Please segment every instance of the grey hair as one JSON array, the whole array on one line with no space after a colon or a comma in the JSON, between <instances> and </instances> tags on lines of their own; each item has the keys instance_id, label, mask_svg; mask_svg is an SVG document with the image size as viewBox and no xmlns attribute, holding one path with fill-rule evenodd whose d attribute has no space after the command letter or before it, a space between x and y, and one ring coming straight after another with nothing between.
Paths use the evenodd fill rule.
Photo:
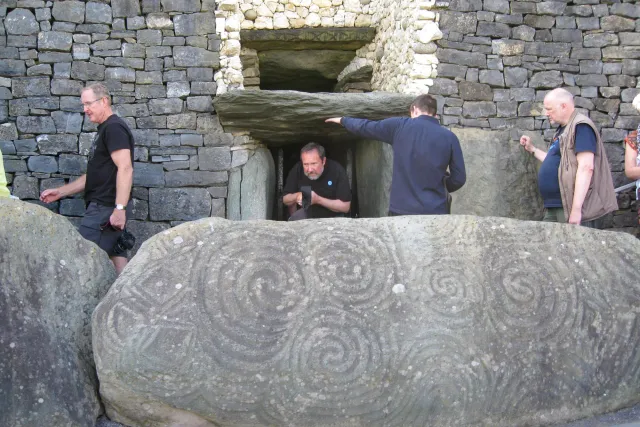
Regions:
<instances>
[{"instance_id":1,"label":"grey hair","mask_svg":"<svg viewBox=\"0 0 640 427\"><path fill-rule=\"evenodd\" d=\"M96 99L107 98L108 105L111 105L111 96L108 89L104 84L100 83L95 83L89 85L82 89L82 92L89 90L91 90L96 97Z\"/></svg>"},{"instance_id":2,"label":"grey hair","mask_svg":"<svg viewBox=\"0 0 640 427\"><path fill-rule=\"evenodd\" d=\"M549 92L548 92L546 96L552 99L557 102L574 104L574 97L572 93L567 90L563 88L556 88Z\"/></svg>"},{"instance_id":3,"label":"grey hair","mask_svg":"<svg viewBox=\"0 0 640 427\"><path fill-rule=\"evenodd\" d=\"M632 104L640 113L640 93L634 97Z\"/></svg>"}]
</instances>

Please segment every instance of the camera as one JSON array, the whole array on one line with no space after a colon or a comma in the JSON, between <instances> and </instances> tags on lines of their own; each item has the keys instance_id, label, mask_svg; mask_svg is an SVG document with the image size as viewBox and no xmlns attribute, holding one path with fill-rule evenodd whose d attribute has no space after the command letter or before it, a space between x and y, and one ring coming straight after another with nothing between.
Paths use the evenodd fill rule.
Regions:
<instances>
[{"instance_id":1,"label":"camera","mask_svg":"<svg viewBox=\"0 0 640 427\"><path fill-rule=\"evenodd\" d=\"M312 190L311 186L303 186L300 188L302 195L302 202L301 207L306 210L310 205L311 207L311 201L312 195L311 197Z\"/></svg>"},{"instance_id":2,"label":"camera","mask_svg":"<svg viewBox=\"0 0 640 427\"><path fill-rule=\"evenodd\" d=\"M125 254L127 250L129 250L133 248L135 244L135 236L131 233L125 229L123 231L117 240L112 250L115 255L121 255Z\"/></svg>"}]
</instances>

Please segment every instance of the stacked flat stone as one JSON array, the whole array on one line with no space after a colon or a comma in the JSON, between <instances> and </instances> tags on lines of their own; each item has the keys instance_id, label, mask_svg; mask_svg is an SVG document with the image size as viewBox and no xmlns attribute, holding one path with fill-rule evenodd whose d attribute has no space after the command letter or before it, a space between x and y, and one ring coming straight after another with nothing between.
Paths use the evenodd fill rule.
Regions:
<instances>
[{"instance_id":1,"label":"stacked flat stone","mask_svg":"<svg viewBox=\"0 0 640 427\"><path fill-rule=\"evenodd\" d=\"M86 84L102 81L112 92L114 111L126 120L136 139L132 221L129 225L142 242L147 236L180 222L205 216L225 216L228 175L231 165L241 166L243 156L233 156L230 146L247 142L245 137L236 138L223 132L214 113L212 99L218 89L212 75L220 66L220 36L216 33L215 2L205 0L141 2L134 0L112 0L110 4L101 2L10 0L0 6L0 118L0 144L11 192L20 198L36 202L41 190L59 186L86 172L87 159L97 126L85 119L79 93ZM80 198L71 198L49 205L52 209L77 221L84 212L84 201Z\"/></svg>"},{"instance_id":2,"label":"stacked flat stone","mask_svg":"<svg viewBox=\"0 0 640 427\"><path fill-rule=\"evenodd\" d=\"M640 6L635 2L576 1L571 3L550 1L534 2L499 0L453 0L447 10L441 13L440 24L444 37L437 42L438 74L430 93L438 96L443 124L496 129L511 129L514 140L524 131L542 132L548 141L554 132L544 114L542 102L546 93L553 88L564 87L574 94L579 111L587 113L601 130L617 187L627 182L624 176L624 153L621 142L626 134L637 127L640 119L631 105L632 98L640 92ZM614 217L614 227L631 227L638 222L635 213L628 209Z\"/></svg>"},{"instance_id":3,"label":"stacked flat stone","mask_svg":"<svg viewBox=\"0 0 640 427\"><path fill-rule=\"evenodd\" d=\"M279 2L256 0L225 0L220 3L217 11L218 27L222 42L221 51L221 69L215 76L219 94L231 89L255 86L256 82L252 79L247 85L242 78L253 72L237 68L238 64L243 65L243 61L235 58L240 55L240 45L236 44L238 23L241 30L262 29L289 29L321 27L377 27L376 39L356 52L357 57L351 69L360 65L359 60L366 60L369 65L373 65L373 77L369 89L405 93L426 93L436 74L437 59L433 42L442 36L436 22L438 14L431 10L436 2L432 0L330 0L283 0ZM402 26L402 31L397 30L398 23Z\"/></svg>"}]
</instances>

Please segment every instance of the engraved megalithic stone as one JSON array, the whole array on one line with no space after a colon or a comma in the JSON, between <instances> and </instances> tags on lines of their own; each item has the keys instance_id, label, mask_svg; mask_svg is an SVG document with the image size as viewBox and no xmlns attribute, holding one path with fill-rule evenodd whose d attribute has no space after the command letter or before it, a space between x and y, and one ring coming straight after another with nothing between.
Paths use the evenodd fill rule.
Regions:
<instances>
[{"instance_id":1,"label":"engraved megalithic stone","mask_svg":"<svg viewBox=\"0 0 640 427\"><path fill-rule=\"evenodd\" d=\"M67 219L35 204L0 197L0 426L93 426L100 411L91 343L91 313L115 279L115 271L106 253L96 245L84 239Z\"/></svg>"},{"instance_id":2,"label":"engraved megalithic stone","mask_svg":"<svg viewBox=\"0 0 640 427\"><path fill-rule=\"evenodd\" d=\"M605 412L640 401L640 282L639 278L640 242L629 235L568 225L468 216L410 216L380 219L334 219L289 223L204 219L166 230L146 242L93 314L94 348L102 396L108 416L127 425L186 426L244 425L313 426L505 426L542 425Z\"/></svg>"}]
</instances>

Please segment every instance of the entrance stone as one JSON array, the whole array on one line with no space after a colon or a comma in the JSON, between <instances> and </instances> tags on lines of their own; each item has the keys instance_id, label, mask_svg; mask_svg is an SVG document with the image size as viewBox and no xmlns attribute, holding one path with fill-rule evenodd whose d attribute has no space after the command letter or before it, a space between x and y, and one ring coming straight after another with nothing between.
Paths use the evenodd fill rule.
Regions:
<instances>
[{"instance_id":1,"label":"entrance stone","mask_svg":"<svg viewBox=\"0 0 640 427\"><path fill-rule=\"evenodd\" d=\"M106 254L94 244L85 240L65 218L37 205L8 199L0 199L0 346L0 426L93 426L100 411L91 342L90 315L115 279L115 271Z\"/></svg>"},{"instance_id":2,"label":"entrance stone","mask_svg":"<svg viewBox=\"0 0 640 427\"><path fill-rule=\"evenodd\" d=\"M468 216L430 216L375 219L334 219L289 223L266 221L236 222L213 218L187 223L158 234L146 242L93 313L94 348L102 396L109 418L129 425L184 426L246 425L319 426L360 426L543 425L605 412L640 401L640 325L637 309L640 302L637 262L640 257L640 242L632 236L568 225Z\"/></svg>"}]
</instances>

